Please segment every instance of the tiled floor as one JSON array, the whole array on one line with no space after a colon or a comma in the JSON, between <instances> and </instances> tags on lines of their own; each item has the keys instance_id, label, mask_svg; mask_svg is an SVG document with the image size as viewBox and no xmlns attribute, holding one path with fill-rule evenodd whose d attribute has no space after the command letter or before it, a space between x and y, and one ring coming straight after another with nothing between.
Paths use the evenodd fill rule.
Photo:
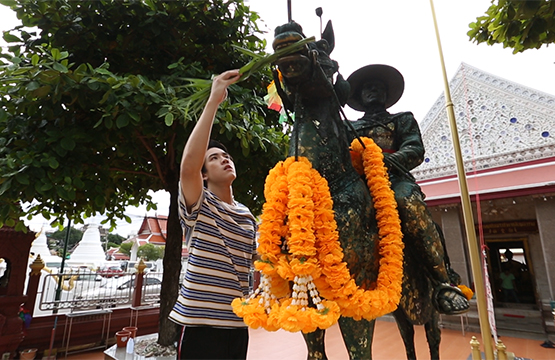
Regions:
<instances>
[{"instance_id":1,"label":"tiled floor","mask_svg":"<svg viewBox=\"0 0 555 360\"><path fill-rule=\"evenodd\" d=\"M248 360L306 360L307 351L301 333L289 333L284 331L268 332L264 330L251 330ZM377 320L373 343L373 360L385 360L406 359L402 341L395 323L387 321ZM475 336L481 341L480 335L476 333L466 332L464 337L460 331L443 329L440 350L440 356L442 360L468 360L471 352L469 343L472 337ZM555 360L555 349L541 347L540 344L544 341L507 337L501 338L508 351L513 352L517 357L538 360ZM327 331L326 346L327 355L330 360L338 360L349 359L342 341L338 326L334 326ZM418 359L430 359L423 326L416 326L415 341ZM70 355L67 359L78 360L104 360L104 356L102 351Z\"/></svg>"}]
</instances>

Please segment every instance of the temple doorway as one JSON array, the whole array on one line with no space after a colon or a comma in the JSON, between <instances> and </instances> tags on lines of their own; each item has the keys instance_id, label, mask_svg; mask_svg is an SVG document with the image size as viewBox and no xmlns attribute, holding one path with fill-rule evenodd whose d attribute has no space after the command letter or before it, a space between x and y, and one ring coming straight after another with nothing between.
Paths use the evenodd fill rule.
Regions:
<instances>
[{"instance_id":1,"label":"temple doorway","mask_svg":"<svg viewBox=\"0 0 555 360\"><path fill-rule=\"evenodd\" d=\"M510 307L527 304L534 306L537 304L535 284L535 279L532 272L533 267L530 260L527 238L511 238L507 239L490 239L485 241L488 249L488 264L491 284L494 300L497 306Z\"/></svg>"}]
</instances>

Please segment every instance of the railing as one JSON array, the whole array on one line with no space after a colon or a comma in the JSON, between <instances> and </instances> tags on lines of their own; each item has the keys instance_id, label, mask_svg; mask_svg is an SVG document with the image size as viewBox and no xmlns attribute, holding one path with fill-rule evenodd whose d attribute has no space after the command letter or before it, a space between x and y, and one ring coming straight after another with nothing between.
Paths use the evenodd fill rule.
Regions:
<instances>
[{"instance_id":1,"label":"railing","mask_svg":"<svg viewBox=\"0 0 555 360\"><path fill-rule=\"evenodd\" d=\"M89 272L64 273L60 282L60 275L54 274L44 275L38 294L39 309L43 311L68 309L75 310L110 308L130 305L136 291L141 291L141 305L153 304L160 301L160 293L162 273L132 274L126 273L108 278ZM136 290L137 279L138 276L143 276L142 287ZM60 284L62 289L57 290Z\"/></svg>"}]
</instances>

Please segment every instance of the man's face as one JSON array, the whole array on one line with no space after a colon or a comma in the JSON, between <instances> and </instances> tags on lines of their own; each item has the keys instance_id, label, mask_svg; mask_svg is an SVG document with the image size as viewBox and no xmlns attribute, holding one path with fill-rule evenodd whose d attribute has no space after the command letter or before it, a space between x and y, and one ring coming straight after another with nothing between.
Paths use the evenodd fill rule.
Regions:
<instances>
[{"instance_id":1,"label":"man's face","mask_svg":"<svg viewBox=\"0 0 555 360\"><path fill-rule=\"evenodd\" d=\"M384 84L378 81L373 81L371 82L367 82L363 84L360 95L361 99L361 104L366 107L371 104L385 104L387 97L387 90Z\"/></svg>"},{"instance_id":2,"label":"man's face","mask_svg":"<svg viewBox=\"0 0 555 360\"><path fill-rule=\"evenodd\" d=\"M203 174L204 179L208 182L212 182L216 183L221 182L227 182L231 183L236 177L235 167L231 156L221 149L216 147L208 149L206 153L204 166L206 171Z\"/></svg>"}]
</instances>

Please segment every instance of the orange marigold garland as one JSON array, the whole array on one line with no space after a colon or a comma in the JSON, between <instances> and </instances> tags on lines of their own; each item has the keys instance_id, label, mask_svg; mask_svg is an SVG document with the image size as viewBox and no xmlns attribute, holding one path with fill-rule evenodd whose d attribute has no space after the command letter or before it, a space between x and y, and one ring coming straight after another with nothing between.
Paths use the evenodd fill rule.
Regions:
<instances>
[{"instance_id":1,"label":"orange marigold garland","mask_svg":"<svg viewBox=\"0 0 555 360\"><path fill-rule=\"evenodd\" d=\"M465 297L470 301L474 295L474 293L470 288L465 285L460 284L462 285L457 285L457 286L462 292Z\"/></svg>"},{"instance_id":2,"label":"orange marigold garland","mask_svg":"<svg viewBox=\"0 0 555 360\"><path fill-rule=\"evenodd\" d=\"M311 332L319 328L324 329L334 324L341 315L356 318L374 319L395 309L400 299L402 275L403 247L399 218L380 149L369 139L365 139L365 151L353 144L353 150L362 154L369 187L371 191L378 221L380 240L379 245L380 263L376 289L370 290L358 288L351 276L343 257L332 207L333 203L327 182L311 165L305 157L289 158L279 163L270 172L265 183L265 202L261 219L258 251L262 258L254 266L262 273L261 286L247 299L236 299L231 303L235 313L244 319L246 324L254 328L262 327L272 332L280 328L293 332L299 331Z\"/></svg>"}]
</instances>

